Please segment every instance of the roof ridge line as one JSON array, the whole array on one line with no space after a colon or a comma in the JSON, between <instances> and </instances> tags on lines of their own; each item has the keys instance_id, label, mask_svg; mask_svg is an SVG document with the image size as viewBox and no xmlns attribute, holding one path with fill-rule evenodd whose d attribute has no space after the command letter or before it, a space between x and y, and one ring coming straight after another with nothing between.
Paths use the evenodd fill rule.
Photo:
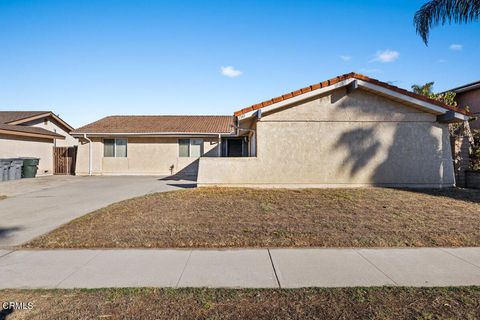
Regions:
<instances>
[{"instance_id":1,"label":"roof ridge line","mask_svg":"<svg viewBox=\"0 0 480 320\"><path fill-rule=\"evenodd\" d=\"M305 93L319 89L328 87L342 81L350 79L356 79L368 82L372 84L377 85L404 95L420 100L439 106L448 110L454 111L466 115L472 114L457 107L448 105L437 100L429 98L407 90L370 77L354 72L350 72L303 88L290 92L256 104L251 105L247 107L234 112L234 115L238 117L243 114L283 101L287 100Z\"/></svg>"}]
</instances>

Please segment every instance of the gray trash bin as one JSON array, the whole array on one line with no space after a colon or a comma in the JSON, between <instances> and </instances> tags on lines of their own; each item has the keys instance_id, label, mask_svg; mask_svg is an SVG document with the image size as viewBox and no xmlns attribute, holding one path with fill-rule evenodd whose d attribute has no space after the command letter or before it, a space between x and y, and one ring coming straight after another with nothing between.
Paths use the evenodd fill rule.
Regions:
<instances>
[{"instance_id":1,"label":"gray trash bin","mask_svg":"<svg viewBox=\"0 0 480 320\"><path fill-rule=\"evenodd\" d=\"M0 159L0 181L8 181L9 179L9 168L11 163L11 159Z\"/></svg>"},{"instance_id":2,"label":"gray trash bin","mask_svg":"<svg viewBox=\"0 0 480 320\"><path fill-rule=\"evenodd\" d=\"M22 169L23 164L23 160L22 159L14 158L16 159L12 159L9 169L9 180L14 180L21 179Z\"/></svg>"}]
</instances>

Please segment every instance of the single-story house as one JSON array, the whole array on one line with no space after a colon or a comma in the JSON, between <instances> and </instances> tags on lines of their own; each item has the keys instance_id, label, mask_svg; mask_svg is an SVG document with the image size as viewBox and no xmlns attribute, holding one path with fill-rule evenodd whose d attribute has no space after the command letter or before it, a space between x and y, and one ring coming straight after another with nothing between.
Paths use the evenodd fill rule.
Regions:
<instances>
[{"instance_id":1,"label":"single-story house","mask_svg":"<svg viewBox=\"0 0 480 320\"><path fill-rule=\"evenodd\" d=\"M372 185L418 187L435 187L452 186L455 182L448 128L448 123L469 120L469 114L462 110L356 73L350 73L274 98L238 111L233 116L115 116L105 118L76 130L71 134L81 140L77 162L77 173L88 174L175 174L179 172L196 173L198 186L324 187L329 186L359 186Z\"/></svg>"},{"instance_id":2,"label":"single-story house","mask_svg":"<svg viewBox=\"0 0 480 320\"><path fill-rule=\"evenodd\" d=\"M242 138L235 137L233 127L234 116L109 116L74 130L71 134L81 140L78 148L76 173L82 175L159 175L196 176L198 169L198 158L203 157L219 157L223 155L229 155L242 156L242 149L237 147L238 143Z\"/></svg>"},{"instance_id":3,"label":"single-story house","mask_svg":"<svg viewBox=\"0 0 480 320\"><path fill-rule=\"evenodd\" d=\"M69 147L77 145L77 140L68 133L75 129L51 111L0 111L0 158L35 157L40 159L37 175L49 175L54 173L54 147Z\"/></svg>"},{"instance_id":4,"label":"single-story house","mask_svg":"<svg viewBox=\"0 0 480 320\"><path fill-rule=\"evenodd\" d=\"M472 129L480 129L480 81L476 81L471 83L460 86L447 91L452 91L456 93L456 99L458 106L463 107L469 107L469 111L477 118L469 124Z\"/></svg>"}]
</instances>

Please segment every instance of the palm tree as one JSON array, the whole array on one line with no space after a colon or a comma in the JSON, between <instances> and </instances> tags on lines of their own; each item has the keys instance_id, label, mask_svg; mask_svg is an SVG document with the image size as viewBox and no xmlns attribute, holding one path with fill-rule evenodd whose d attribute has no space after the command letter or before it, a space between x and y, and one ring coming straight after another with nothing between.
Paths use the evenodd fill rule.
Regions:
<instances>
[{"instance_id":1,"label":"palm tree","mask_svg":"<svg viewBox=\"0 0 480 320\"><path fill-rule=\"evenodd\" d=\"M435 93L433 92L433 88L434 82L429 82L423 85L419 85L415 84L411 86L413 92L425 96L429 98L435 98Z\"/></svg>"},{"instance_id":2,"label":"palm tree","mask_svg":"<svg viewBox=\"0 0 480 320\"><path fill-rule=\"evenodd\" d=\"M441 93L435 93L433 90L434 82L429 82L422 85L415 84L411 86L413 92L427 97L433 99L437 100L451 106L457 106L456 97L456 93L451 91L449 91Z\"/></svg>"},{"instance_id":3,"label":"palm tree","mask_svg":"<svg viewBox=\"0 0 480 320\"><path fill-rule=\"evenodd\" d=\"M480 0L431 0L423 5L415 14L414 19L414 23L417 32L422 38L425 44L428 45L429 32L432 27L439 24L452 23L452 21L456 23L467 23L477 21L480 16Z\"/></svg>"}]
</instances>

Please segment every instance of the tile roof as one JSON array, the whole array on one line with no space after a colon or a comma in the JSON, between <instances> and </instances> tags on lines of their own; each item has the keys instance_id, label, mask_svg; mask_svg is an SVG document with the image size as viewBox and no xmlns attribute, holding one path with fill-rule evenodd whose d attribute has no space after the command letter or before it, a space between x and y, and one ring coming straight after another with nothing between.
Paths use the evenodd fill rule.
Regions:
<instances>
[{"instance_id":1,"label":"tile roof","mask_svg":"<svg viewBox=\"0 0 480 320\"><path fill-rule=\"evenodd\" d=\"M50 113L49 111L0 111L0 124L4 124L6 123L15 121L36 116L41 114Z\"/></svg>"},{"instance_id":2,"label":"tile roof","mask_svg":"<svg viewBox=\"0 0 480 320\"><path fill-rule=\"evenodd\" d=\"M413 98L421 100L462 114L469 115L467 111L460 109L456 107L447 105L443 103L412 92L366 76L364 75L352 72L352 73L345 74L301 89L258 103L242 109L233 113L236 117L241 115L281 101L287 100L294 97L311 91L329 86L348 79L356 79L361 80L386 88Z\"/></svg>"},{"instance_id":3,"label":"tile roof","mask_svg":"<svg viewBox=\"0 0 480 320\"><path fill-rule=\"evenodd\" d=\"M118 116L109 116L74 130L71 134L90 133L127 133L131 134L138 133L229 133L233 131L232 127L234 120L234 116L185 116L141 115Z\"/></svg>"},{"instance_id":4,"label":"tile roof","mask_svg":"<svg viewBox=\"0 0 480 320\"><path fill-rule=\"evenodd\" d=\"M60 138L64 138L64 136L45 129L36 127L20 125L11 125L7 123L31 117L36 116L41 114L50 113L49 111L0 111L0 130L7 131L12 134L20 133L40 135L42 136Z\"/></svg>"},{"instance_id":5,"label":"tile roof","mask_svg":"<svg viewBox=\"0 0 480 320\"><path fill-rule=\"evenodd\" d=\"M62 139L66 137L61 135L45 129L36 127L24 126L20 125L16 125L0 124L0 130L3 130L8 131L12 134L19 133L34 134L52 138L58 138Z\"/></svg>"}]
</instances>

